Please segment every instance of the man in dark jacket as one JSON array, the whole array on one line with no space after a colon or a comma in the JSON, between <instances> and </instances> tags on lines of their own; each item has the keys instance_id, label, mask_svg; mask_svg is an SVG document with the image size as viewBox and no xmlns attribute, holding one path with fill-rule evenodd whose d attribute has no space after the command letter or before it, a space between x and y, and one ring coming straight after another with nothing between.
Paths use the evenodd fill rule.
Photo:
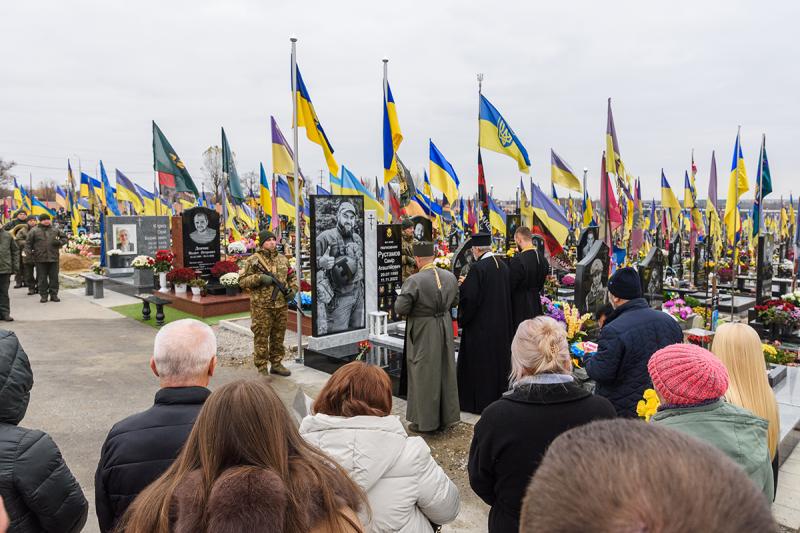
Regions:
<instances>
[{"instance_id":1,"label":"man in dark jacket","mask_svg":"<svg viewBox=\"0 0 800 533\"><path fill-rule=\"evenodd\" d=\"M516 332L517 328L522 321L533 318L542 314L541 301L541 294L548 271L548 267L543 250L533 247L531 229L521 226L515 230L514 238L517 248L517 252L509 263L513 325L513 332Z\"/></svg>"},{"instance_id":2,"label":"man in dark jacket","mask_svg":"<svg viewBox=\"0 0 800 533\"><path fill-rule=\"evenodd\" d=\"M15 217L13 218L3 226L3 229L15 235L15 233L11 231L19 225L24 225L28 222L30 218L26 211L21 209L15 213ZM22 272L18 271L15 277L15 284L14 288L20 288L24 286L24 276ZM18 242L18 256L22 251L22 247L20 247Z\"/></svg>"},{"instance_id":3,"label":"man in dark jacket","mask_svg":"<svg viewBox=\"0 0 800 533\"><path fill-rule=\"evenodd\" d=\"M15 233L15 240L19 249L21 257L20 269L22 274L23 285L27 287L29 296L38 293L35 278L35 265L32 257L24 253L29 232L38 224L38 219L34 216L29 216L26 221L26 225L18 229Z\"/></svg>"},{"instance_id":4,"label":"man in dark jacket","mask_svg":"<svg viewBox=\"0 0 800 533\"><path fill-rule=\"evenodd\" d=\"M620 417L636 417L636 404L642 397L644 390L652 386L647 365L652 354L665 346L682 342L682 329L670 315L650 308L642 295L639 275L633 268L627 267L616 271L608 283L609 298L614 310L606 320L599 337L597 354L586 359L585 366L587 374L597 382L596 393L609 399Z\"/></svg>"},{"instance_id":5,"label":"man in dark jacket","mask_svg":"<svg viewBox=\"0 0 800 533\"><path fill-rule=\"evenodd\" d=\"M61 456L59 449L47 433L18 426L26 412L33 383L33 376L27 356L13 332L0 330L0 494L11 522L10 530L15 533L54 532L78 532L84 527L88 512L88 504L79 485Z\"/></svg>"},{"instance_id":6,"label":"man in dark jacket","mask_svg":"<svg viewBox=\"0 0 800 533\"><path fill-rule=\"evenodd\" d=\"M59 262L60 248L67 243L67 237L60 229L53 227L50 215L46 214L39 215L39 224L28 233L25 252L33 258L36 268L37 283L39 291L41 303L47 303L49 293L50 301L59 302L58 294L59 286Z\"/></svg>"},{"instance_id":7,"label":"man in dark jacket","mask_svg":"<svg viewBox=\"0 0 800 533\"><path fill-rule=\"evenodd\" d=\"M208 325L193 319L184 319L169 324L161 328L155 339L153 356L150 361L150 369L159 378L161 389L156 393L154 407L124 419L113 426L103 445L95 477L95 504L100 529L104 532L111 532L128 507L141 491L167 470L177 456L189 435L199 411L210 392L207 387L216 365L216 338Z\"/></svg>"},{"instance_id":8,"label":"man in dark jacket","mask_svg":"<svg viewBox=\"0 0 800 533\"><path fill-rule=\"evenodd\" d=\"M19 253L17 245L11 234L3 229L0 229L0 320L7 321L14 321L10 314L10 301L8 292L12 275L19 272Z\"/></svg>"}]
</instances>

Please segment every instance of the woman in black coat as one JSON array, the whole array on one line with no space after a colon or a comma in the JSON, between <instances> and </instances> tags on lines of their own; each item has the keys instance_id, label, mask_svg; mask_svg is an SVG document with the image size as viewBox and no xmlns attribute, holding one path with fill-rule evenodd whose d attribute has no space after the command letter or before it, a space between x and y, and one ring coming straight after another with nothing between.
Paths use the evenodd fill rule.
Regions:
<instances>
[{"instance_id":1,"label":"woman in black coat","mask_svg":"<svg viewBox=\"0 0 800 533\"><path fill-rule=\"evenodd\" d=\"M87 518L88 504L79 485L64 461L58 448L49 435L41 431L17 426L26 413L33 381L32 371L27 357L14 333L0 329L0 493L11 523L9 531L20 533L48 531L70 533L82 530Z\"/></svg>"},{"instance_id":2,"label":"woman in black coat","mask_svg":"<svg viewBox=\"0 0 800 533\"><path fill-rule=\"evenodd\" d=\"M491 507L488 526L489 533L510 533L519 531L519 515L526 488L550 443L563 432L598 419L607 419L616 417L614 408L608 400L591 394L575 383L571 374L571 362L564 326L550 317L541 316L521 323L513 340L511 362L513 388L485 409L480 420L476 425L470 451L468 469L471 488Z\"/></svg>"}]
</instances>

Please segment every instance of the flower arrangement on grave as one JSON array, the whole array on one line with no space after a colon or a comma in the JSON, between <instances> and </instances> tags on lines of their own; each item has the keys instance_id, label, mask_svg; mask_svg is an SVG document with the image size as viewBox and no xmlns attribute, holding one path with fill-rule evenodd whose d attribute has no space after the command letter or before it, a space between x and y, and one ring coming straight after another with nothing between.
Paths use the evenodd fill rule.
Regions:
<instances>
[{"instance_id":1,"label":"flower arrangement on grave","mask_svg":"<svg viewBox=\"0 0 800 533\"><path fill-rule=\"evenodd\" d=\"M793 262L785 258L779 265L777 269L777 276L781 278L791 278L793 274Z\"/></svg>"},{"instance_id":2,"label":"flower arrangement on grave","mask_svg":"<svg viewBox=\"0 0 800 533\"><path fill-rule=\"evenodd\" d=\"M434 265L439 268L447 270L451 269L451 262L452 254L447 254L445 255L437 256L434 260Z\"/></svg>"},{"instance_id":3,"label":"flower arrangement on grave","mask_svg":"<svg viewBox=\"0 0 800 533\"><path fill-rule=\"evenodd\" d=\"M157 250L155 255L153 268L155 272L160 273L164 273L169 272L172 268L174 260L174 254L169 250L164 249L160 250Z\"/></svg>"},{"instance_id":4,"label":"flower arrangement on grave","mask_svg":"<svg viewBox=\"0 0 800 533\"><path fill-rule=\"evenodd\" d=\"M311 291L302 291L300 294L301 301L301 305L303 309L311 309L312 300L312 296Z\"/></svg>"},{"instance_id":5,"label":"flower arrangement on grave","mask_svg":"<svg viewBox=\"0 0 800 533\"><path fill-rule=\"evenodd\" d=\"M155 259L151 257L143 255L140 255L135 257L131 263L131 265L134 269L147 270L153 270L155 263Z\"/></svg>"},{"instance_id":6,"label":"flower arrangement on grave","mask_svg":"<svg viewBox=\"0 0 800 533\"><path fill-rule=\"evenodd\" d=\"M216 262L213 266L210 272L212 276L221 278L225 274L237 272L239 271L239 267L235 261L227 260L222 260Z\"/></svg>"},{"instance_id":7,"label":"flower arrangement on grave","mask_svg":"<svg viewBox=\"0 0 800 533\"><path fill-rule=\"evenodd\" d=\"M105 273L105 268L101 266L99 262L97 262L92 265L91 270L93 274L100 275L104 275Z\"/></svg>"},{"instance_id":8,"label":"flower arrangement on grave","mask_svg":"<svg viewBox=\"0 0 800 533\"><path fill-rule=\"evenodd\" d=\"M545 296L541 296L540 301L545 315L550 317L562 323L566 323L564 311L561 306L560 302L553 302L549 297Z\"/></svg>"},{"instance_id":9,"label":"flower arrangement on grave","mask_svg":"<svg viewBox=\"0 0 800 533\"><path fill-rule=\"evenodd\" d=\"M357 361L363 360L367 353L371 347L371 343L367 340L359 342L358 346L359 352L356 358Z\"/></svg>"},{"instance_id":10,"label":"flower arrangement on grave","mask_svg":"<svg viewBox=\"0 0 800 533\"><path fill-rule=\"evenodd\" d=\"M557 277L554 275L548 275L545 280L544 293L548 295L556 295L559 287L560 289L560 284Z\"/></svg>"},{"instance_id":11,"label":"flower arrangement on grave","mask_svg":"<svg viewBox=\"0 0 800 533\"><path fill-rule=\"evenodd\" d=\"M712 336L706 335L688 335L687 340L690 344L694 344L703 347L707 347L712 341Z\"/></svg>"},{"instance_id":12,"label":"flower arrangement on grave","mask_svg":"<svg viewBox=\"0 0 800 533\"><path fill-rule=\"evenodd\" d=\"M688 306L683 298L673 298L666 301L662 304L662 310L677 319L682 321L686 321L691 316L695 314L692 307Z\"/></svg>"},{"instance_id":13,"label":"flower arrangement on grave","mask_svg":"<svg viewBox=\"0 0 800 533\"><path fill-rule=\"evenodd\" d=\"M797 352L786 350L778 340L771 343L763 343L762 346L765 362L768 363L792 366L796 366L798 357Z\"/></svg>"},{"instance_id":14,"label":"flower arrangement on grave","mask_svg":"<svg viewBox=\"0 0 800 533\"><path fill-rule=\"evenodd\" d=\"M800 306L800 291L795 291L795 292L782 295L781 298L784 301L791 303L796 306Z\"/></svg>"},{"instance_id":15,"label":"flower arrangement on grave","mask_svg":"<svg viewBox=\"0 0 800 533\"><path fill-rule=\"evenodd\" d=\"M759 320L763 325L768 327L773 326L786 327L792 330L797 329L800 325L800 307L790 302L775 298L767 301L760 305L756 305L755 308Z\"/></svg>"},{"instance_id":16,"label":"flower arrangement on grave","mask_svg":"<svg viewBox=\"0 0 800 533\"><path fill-rule=\"evenodd\" d=\"M733 269L728 266L724 266L718 269L718 274L719 280L724 283L729 283L733 281Z\"/></svg>"},{"instance_id":17,"label":"flower arrangement on grave","mask_svg":"<svg viewBox=\"0 0 800 533\"><path fill-rule=\"evenodd\" d=\"M175 285L181 284L187 284L191 281L197 278L197 273L191 268L184 267L175 269L167 273L167 280Z\"/></svg>"},{"instance_id":18,"label":"flower arrangement on grave","mask_svg":"<svg viewBox=\"0 0 800 533\"><path fill-rule=\"evenodd\" d=\"M246 244L244 240L239 240L228 244L227 249L227 254L243 254L247 253L247 249Z\"/></svg>"},{"instance_id":19,"label":"flower arrangement on grave","mask_svg":"<svg viewBox=\"0 0 800 533\"><path fill-rule=\"evenodd\" d=\"M564 275L561 279L561 284L566 287L573 287L575 283L575 275L571 273Z\"/></svg>"},{"instance_id":20,"label":"flower arrangement on grave","mask_svg":"<svg viewBox=\"0 0 800 533\"><path fill-rule=\"evenodd\" d=\"M310 295L312 288L309 282L304 279L303 278L300 282L300 291L303 292L308 292Z\"/></svg>"},{"instance_id":21,"label":"flower arrangement on grave","mask_svg":"<svg viewBox=\"0 0 800 533\"><path fill-rule=\"evenodd\" d=\"M692 306L693 312L703 319L705 329L710 327L711 318L713 310L709 308L701 305Z\"/></svg>"},{"instance_id":22,"label":"flower arrangement on grave","mask_svg":"<svg viewBox=\"0 0 800 533\"><path fill-rule=\"evenodd\" d=\"M226 287L239 287L239 276L238 272L230 272L220 276L220 284Z\"/></svg>"},{"instance_id":23,"label":"flower arrangement on grave","mask_svg":"<svg viewBox=\"0 0 800 533\"><path fill-rule=\"evenodd\" d=\"M587 341L581 341L579 342L575 342L570 345L570 350L572 357L573 368L582 368L585 358L596 353L598 348L598 344Z\"/></svg>"},{"instance_id":24,"label":"flower arrangement on grave","mask_svg":"<svg viewBox=\"0 0 800 533\"><path fill-rule=\"evenodd\" d=\"M109 250L105 253L109 256L114 256L119 255L122 253L121 250L115 249L111 249L113 250Z\"/></svg>"},{"instance_id":25,"label":"flower arrangement on grave","mask_svg":"<svg viewBox=\"0 0 800 533\"><path fill-rule=\"evenodd\" d=\"M204 279L200 277L195 278L188 281L188 285L191 287L195 287L204 288L207 286L208 282Z\"/></svg>"},{"instance_id":26,"label":"flower arrangement on grave","mask_svg":"<svg viewBox=\"0 0 800 533\"><path fill-rule=\"evenodd\" d=\"M577 307L565 302L558 302L563 306L564 321L566 325L568 343L579 341L586 335L586 331L583 328L585 323L592 317L592 313L587 313L580 315Z\"/></svg>"},{"instance_id":27,"label":"flower arrangement on grave","mask_svg":"<svg viewBox=\"0 0 800 533\"><path fill-rule=\"evenodd\" d=\"M648 389L643 392L643 399L638 402L636 407L637 415L642 418L647 422L649 422L651 418L657 411L660 405L660 401L654 389Z\"/></svg>"},{"instance_id":28,"label":"flower arrangement on grave","mask_svg":"<svg viewBox=\"0 0 800 533\"><path fill-rule=\"evenodd\" d=\"M64 248L65 253L80 255L89 258L93 257L92 249L96 246L93 241L84 235L70 236L67 244Z\"/></svg>"}]
</instances>

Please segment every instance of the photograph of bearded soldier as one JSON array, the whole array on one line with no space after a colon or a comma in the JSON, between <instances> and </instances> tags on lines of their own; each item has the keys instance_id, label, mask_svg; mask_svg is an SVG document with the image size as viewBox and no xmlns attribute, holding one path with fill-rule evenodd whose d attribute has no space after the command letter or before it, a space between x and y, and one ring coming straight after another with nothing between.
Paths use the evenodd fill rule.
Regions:
<instances>
[{"instance_id":1,"label":"photograph of bearded soldier","mask_svg":"<svg viewBox=\"0 0 800 533\"><path fill-rule=\"evenodd\" d=\"M363 226L363 199L356 197L338 198L334 196L315 197L316 240L316 299L315 336L363 328L365 323L364 312L364 252L362 236ZM335 206L335 218L324 216L325 212L332 213Z\"/></svg>"},{"instance_id":2,"label":"photograph of bearded soldier","mask_svg":"<svg viewBox=\"0 0 800 533\"><path fill-rule=\"evenodd\" d=\"M250 291L251 329L254 335L254 363L261 374L269 373L287 377L292 374L282 363L284 355L284 340L287 316L287 299L291 302L298 289L297 278L286 257L277 251L276 236L270 231L264 230L259 233L260 249L247 259L239 283L240 287ZM285 296L278 288L278 284L284 285L290 292Z\"/></svg>"}]
</instances>

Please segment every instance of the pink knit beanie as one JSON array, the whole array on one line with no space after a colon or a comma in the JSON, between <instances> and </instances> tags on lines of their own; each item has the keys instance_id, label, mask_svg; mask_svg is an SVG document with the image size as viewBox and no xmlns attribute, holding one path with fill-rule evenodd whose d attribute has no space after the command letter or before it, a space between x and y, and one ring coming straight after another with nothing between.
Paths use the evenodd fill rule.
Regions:
<instances>
[{"instance_id":1,"label":"pink knit beanie","mask_svg":"<svg viewBox=\"0 0 800 533\"><path fill-rule=\"evenodd\" d=\"M655 389L666 404L679 405L693 405L722 397L728 389L728 373L722 362L710 351L693 344L674 344L656 351L649 360L648 369Z\"/></svg>"}]
</instances>

